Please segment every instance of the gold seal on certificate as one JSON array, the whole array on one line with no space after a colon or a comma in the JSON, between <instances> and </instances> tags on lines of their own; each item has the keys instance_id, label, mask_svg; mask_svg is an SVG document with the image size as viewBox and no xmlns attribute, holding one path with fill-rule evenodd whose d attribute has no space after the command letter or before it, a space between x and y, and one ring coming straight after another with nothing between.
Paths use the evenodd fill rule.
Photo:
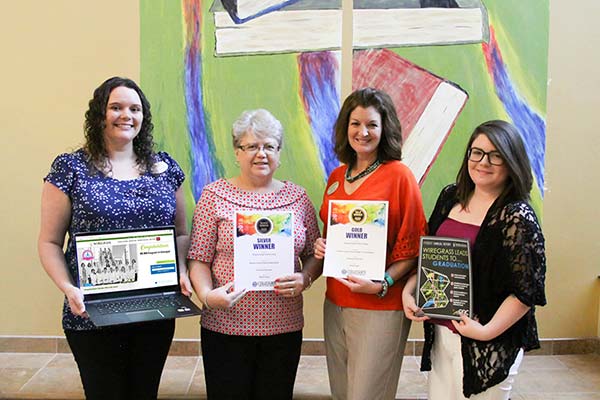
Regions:
<instances>
[{"instance_id":1,"label":"gold seal on certificate","mask_svg":"<svg viewBox=\"0 0 600 400\"><path fill-rule=\"evenodd\" d=\"M417 304L427 316L438 318L459 320L462 313L472 317L472 301L470 247L468 240L453 238L429 236L422 236L421 240L418 267Z\"/></svg>"},{"instance_id":2,"label":"gold seal on certificate","mask_svg":"<svg viewBox=\"0 0 600 400\"><path fill-rule=\"evenodd\" d=\"M273 290L275 279L282 276L292 274L294 270L293 211L280 211L258 210L256 211L236 211L234 227L234 286L236 290L243 289L252 291Z\"/></svg>"},{"instance_id":3,"label":"gold seal on certificate","mask_svg":"<svg viewBox=\"0 0 600 400\"><path fill-rule=\"evenodd\" d=\"M372 280L382 280L385 272L387 235L388 201L361 201L331 200L329 204L327 226L327 243L324 264L323 276L343 278L353 275Z\"/></svg>"}]
</instances>

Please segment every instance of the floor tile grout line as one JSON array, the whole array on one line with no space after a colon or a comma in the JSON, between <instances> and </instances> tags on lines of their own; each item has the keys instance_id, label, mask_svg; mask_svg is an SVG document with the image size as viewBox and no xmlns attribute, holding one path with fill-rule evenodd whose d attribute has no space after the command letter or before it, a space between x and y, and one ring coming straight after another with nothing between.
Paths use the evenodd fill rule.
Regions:
<instances>
[{"instance_id":1,"label":"floor tile grout line","mask_svg":"<svg viewBox=\"0 0 600 400\"><path fill-rule=\"evenodd\" d=\"M558 357L556 357L556 359L566 370L574 375L578 378L581 371L579 371L579 368L567 365L564 361L563 362L560 356ZM595 393L597 392L592 392Z\"/></svg>"},{"instance_id":2,"label":"floor tile grout line","mask_svg":"<svg viewBox=\"0 0 600 400\"><path fill-rule=\"evenodd\" d=\"M30 382L45 368L57 357L59 353L56 353L41 367L22 385L16 393L18 393L22 392L26 385ZM47 354L45 353L39 353L42 354Z\"/></svg>"},{"instance_id":3,"label":"floor tile grout line","mask_svg":"<svg viewBox=\"0 0 600 400\"><path fill-rule=\"evenodd\" d=\"M520 372L539 373L539 363L552 363L552 368L545 369L553 379L560 379L561 375L566 383L572 381L580 384L565 386L560 385L556 387L557 392L537 391L530 391L534 388L529 385L519 388L523 390L513 390L513 396L515 400L522 400L529 399L529 396L552 395L548 398L556 399L561 398L551 396L571 395L575 398L600 395L600 387L594 382L586 382L586 374L589 372L593 373L600 362L600 354L575 354L571 355L544 355L534 356L534 361ZM66 367L64 354L60 353L55 354L43 353L14 353L10 355L23 355L17 361L23 364L23 368L31 367L33 375L17 387L13 386L17 390L1 393L0 398L7 394L10 398L29 398L31 388L36 392L40 376L45 379L47 373L56 369ZM202 366L198 363L202 362L201 356L194 356L194 365L189 369L189 361L184 362L191 374L185 387L179 386L179 392L171 394L163 394L163 399L185 399L198 398L198 392L194 397L192 392L195 376ZM422 393L397 393L399 399L426 400ZM51 393L46 391L47 398L64 399L72 397L62 397L60 392ZM419 365L419 360L417 356L410 356L408 366ZM200 388L200 398L205 398L205 391ZM0 366L0 373L11 368ZM60 381L60 377L53 378L52 383L56 380ZM413 374L412 368L405 368L409 371ZM304 356L310 358L324 356ZM41 363L34 362L36 357ZM326 374L326 368L322 372ZM77 395L69 392L70 395Z\"/></svg>"},{"instance_id":4,"label":"floor tile grout line","mask_svg":"<svg viewBox=\"0 0 600 400\"><path fill-rule=\"evenodd\" d=\"M560 364L568 370L572 369L566 364L562 361L561 357L557 356L555 358L557 359Z\"/></svg>"},{"instance_id":5,"label":"floor tile grout line","mask_svg":"<svg viewBox=\"0 0 600 400\"><path fill-rule=\"evenodd\" d=\"M193 371L188 383L185 393L186 396L190 394L190 390L193 383L194 378L198 369L198 366L201 361L201 357L197 355L196 359L196 363Z\"/></svg>"}]
</instances>

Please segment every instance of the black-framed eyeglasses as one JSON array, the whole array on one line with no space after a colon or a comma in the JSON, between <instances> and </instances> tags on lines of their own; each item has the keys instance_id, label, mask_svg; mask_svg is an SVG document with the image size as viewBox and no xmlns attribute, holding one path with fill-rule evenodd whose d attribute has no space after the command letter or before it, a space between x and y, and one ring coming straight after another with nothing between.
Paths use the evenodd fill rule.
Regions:
<instances>
[{"instance_id":1,"label":"black-framed eyeglasses","mask_svg":"<svg viewBox=\"0 0 600 400\"><path fill-rule=\"evenodd\" d=\"M277 145L268 143L266 144L260 145L256 143L252 143L245 145L238 145L237 147L243 151L249 154L255 154L262 150L265 154L272 155L278 152L281 148Z\"/></svg>"},{"instance_id":2,"label":"black-framed eyeglasses","mask_svg":"<svg viewBox=\"0 0 600 400\"><path fill-rule=\"evenodd\" d=\"M475 147L471 147L468 151L468 160L475 162L481 162L486 155L490 164L498 166L504 164L504 159L501 154L497 151L493 151L487 152L479 148Z\"/></svg>"}]
</instances>

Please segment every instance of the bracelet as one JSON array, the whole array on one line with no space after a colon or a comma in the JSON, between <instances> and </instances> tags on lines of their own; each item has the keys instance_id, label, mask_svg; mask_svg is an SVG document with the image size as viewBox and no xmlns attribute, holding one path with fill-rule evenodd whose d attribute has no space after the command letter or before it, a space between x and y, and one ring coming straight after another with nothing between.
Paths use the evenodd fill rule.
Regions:
<instances>
[{"instance_id":1,"label":"bracelet","mask_svg":"<svg viewBox=\"0 0 600 400\"><path fill-rule=\"evenodd\" d=\"M204 301L202 302L204 307L208 310L212 310L212 308L208 303L208 295L210 292L211 291L207 292L205 296L204 297Z\"/></svg>"},{"instance_id":2,"label":"bracelet","mask_svg":"<svg viewBox=\"0 0 600 400\"><path fill-rule=\"evenodd\" d=\"M389 287L393 286L395 282L394 280L388 272L385 272L384 276L384 280L387 281Z\"/></svg>"},{"instance_id":3,"label":"bracelet","mask_svg":"<svg viewBox=\"0 0 600 400\"><path fill-rule=\"evenodd\" d=\"M388 292L389 286L388 281L385 279L381 281L382 286L382 290L375 294L380 298L382 298L386 296Z\"/></svg>"}]
</instances>

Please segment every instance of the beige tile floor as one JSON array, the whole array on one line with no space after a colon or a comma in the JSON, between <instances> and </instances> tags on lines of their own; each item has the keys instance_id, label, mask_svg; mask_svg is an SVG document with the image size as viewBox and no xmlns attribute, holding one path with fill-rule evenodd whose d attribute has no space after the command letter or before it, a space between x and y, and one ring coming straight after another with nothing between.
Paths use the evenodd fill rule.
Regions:
<instances>
[{"instance_id":1,"label":"beige tile floor","mask_svg":"<svg viewBox=\"0 0 600 400\"><path fill-rule=\"evenodd\" d=\"M600 400L600 354L587 354L586 355L526 356L523 363L515 385L512 400ZM76 366L71 354L27 353L0 353L0 399L83 399L83 394ZM205 399L202 359L198 357L170 356L164 369L159 394L159 399ZM295 399L306 400L329 399L329 391L324 356L302 356L295 388ZM404 360L397 397L399 399L426 399L426 375L418 371L419 358L407 356Z\"/></svg>"}]
</instances>

